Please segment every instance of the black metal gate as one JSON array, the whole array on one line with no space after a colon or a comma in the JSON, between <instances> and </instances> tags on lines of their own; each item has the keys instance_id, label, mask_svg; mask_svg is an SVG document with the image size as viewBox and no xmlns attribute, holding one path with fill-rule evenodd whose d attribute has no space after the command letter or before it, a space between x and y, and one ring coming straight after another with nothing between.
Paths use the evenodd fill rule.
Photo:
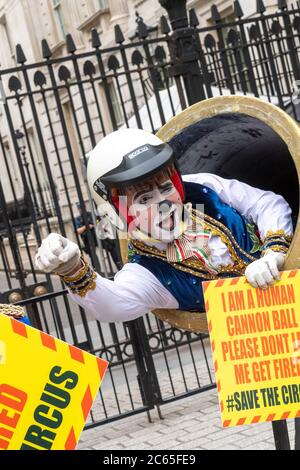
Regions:
<instances>
[{"instance_id":1,"label":"black metal gate","mask_svg":"<svg viewBox=\"0 0 300 470\"><path fill-rule=\"evenodd\" d=\"M91 211L95 220L96 214L87 188L85 170L88 154L103 135L122 126L144 128L155 131L186 106L213 95L229 93L252 93L275 103L300 120L298 97L299 82L300 12L299 5L288 10L285 2L281 0L279 12L266 15L262 2L258 2L259 10L255 17L244 19L238 2L234 2L235 18L229 23L223 22L216 7L212 7L213 25L200 29L195 12L191 9L188 20L184 2L160 0L161 4L168 9L173 33L165 17L161 18L159 37L151 38L147 27L139 17L137 38L126 42L119 26L115 27L115 45L103 49L96 29L91 32L92 51L78 54L71 35L66 38L68 55L55 59L45 39L42 43L43 61L29 64L20 45L16 47L17 67L0 71L1 112L0 151L1 166L0 183L0 271L1 287L0 302L18 302L26 307L33 324L40 329L109 360L111 366L87 425L91 426L144 411L179 398L214 388L213 368L207 337L175 330L150 315L130 323L101 325L85 314L84 310L70 302L63 286L55 276L42 274L34 268L34 254L42 239L53 230L81 243L76 227L76 202L83 208L84 223L88 225L88 212ZM115 267L109 252L89 234L90 256L94 268L104 276L112 277Z\"/></svg>"}]
</instances>

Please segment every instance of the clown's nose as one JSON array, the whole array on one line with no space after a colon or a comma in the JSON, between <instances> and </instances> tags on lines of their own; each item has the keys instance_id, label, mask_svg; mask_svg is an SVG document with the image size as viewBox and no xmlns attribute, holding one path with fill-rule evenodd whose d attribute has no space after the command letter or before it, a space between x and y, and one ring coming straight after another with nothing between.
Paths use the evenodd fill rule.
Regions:
<instances>
[{"instance_id":1,"label":"clown's nose","mask_svg":"<svg viewBox=\"0 0 300 470\"><path fill-rule=\"evenodd\" d=\"M167 213L172 205L172 202L168 201L169 200L165 200L160 202L158 208L160 213Z\"/></svg>"}]
</instances>

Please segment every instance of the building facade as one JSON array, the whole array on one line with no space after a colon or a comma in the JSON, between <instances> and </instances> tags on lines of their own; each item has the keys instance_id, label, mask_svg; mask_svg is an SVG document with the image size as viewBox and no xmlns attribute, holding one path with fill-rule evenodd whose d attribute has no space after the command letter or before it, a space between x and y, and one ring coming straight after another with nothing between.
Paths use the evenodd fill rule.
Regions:
<instances>
[{"instance_id":1,"label":"building facade","mask_svg":"<svg viewBox=\"0 0 300 470\"><path fill-rule=\"evenodd\" d=\"M85 50L90 48L90 32L92 28L96 28L100 35L104 47L114 42L113 26L118 23L124 32L126 37L130 37L136 30L136 12L137 10L147 25L156 25L160 16L166 13L157 0L31 0L0 0L0 34L1 40L0 63L2 68L11 67L15 62L15 45L21 43L29 61L33 62L41 59L41 49L40 44L42 39L46 38L55 56L61 56L66 52L65 45L65 38L67 33L71 33L76 43L78 50ZM211 25L211 8L213 4L217 5L223 19L231 18L233 14L233 0L187 0L187 8L194 8L200 20L202 26ZM256 0L239 0L245 17L250 17L256 13ZM268 12L275 11L279 2L275 0L264 0ZM287 4L292 4L292 0L288 0Z\"/></svg>"}]
</instances>

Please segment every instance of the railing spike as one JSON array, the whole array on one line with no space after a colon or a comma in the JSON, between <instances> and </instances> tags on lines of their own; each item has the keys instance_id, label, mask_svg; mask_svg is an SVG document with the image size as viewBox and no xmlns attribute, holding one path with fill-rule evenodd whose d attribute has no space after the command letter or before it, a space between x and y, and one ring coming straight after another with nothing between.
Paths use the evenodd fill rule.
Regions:
<instances>
[{"instance_id":1,"label":"railing spike","mask_svg":"<svg viewBox=\"0 0 300 470\"><path fill-rule=\"evenodd\" d=\"M71 34L67 34L66 36L67 52L73 54L77 49L75 43Z\"/></svg>"},{"instance_id":2,"label":"railing spike","mask_svg":"<svg viewBox=\"0 0 300 470\"><path fill-rule=\"evenodd\" d=\"M141 20L138 23L138 35L140 39L144 39L147 38L148 34L147 27L145 23Z\"/></svg>"},{"instance_id":3,"label":"railing spike","mask_svg":"<svg viewBox=\"0 0 300 470\"><path fill-rule=\"evenodd\" d=\"M190 27L197 27L199 25L199 21L196 13L194 8L191 8L189 11L189 19Z\"/></svg>"},{"instance_id":4,"label":"railing spike","mask_svg":"<svg viewBox=\"0 0 300 470\"><path fill-rule=\"evenodd\" d=\"M18 64L24 64L27 60L27 59L24 53L21 45L19 44L17 44L16 49L16 60Z\"/></svg>"},{"instance_id":5,"label":"railing spike","mask_svg":"<svg viewBox=\"0 0 300 470\"><path fill-rule=\"evenodd\" d=\"M237 18L242 18L244 15L243 11L240 4L239 0L235 0L234 3L234 13Z\"/></svg>"},{"instance_id":6,"label":"railing spike","mask_svg":"<svg viewBox=\"0 0 300 470\"><path fill-rule=\"evenodd\" d=\"M162 34L169 34L171 30L168 22L166 17L164 15L160 17L160 26Z\"/></svg>"},{"instance_id":7,"label":"railing spike","mask_svg":"<svg viewBox=\"0 0 300 470\"><path fill-rule=\"evenodd\" d=\"M119 25L115 25L115 42L118 44L122 44L125 40L123 33Z\"/></svg>"},{"instance_id":8,"label":"railing spike","mask_svg":"<svg viewBox=\"0 0 300 470\"><path fill-rule=\"evenodd\" d=\"M221 21L221 16L218 9L217 5L213 4L211 7L211 13L212 19L214 22L218 22Z\"/></svg>"},{"instance_id":9,"label":"railing spike","mask_svg":"<svg viewBox=\"0 0 300 470\"><path fill-rule=\"evenodd\" d=\"M42 51L42 55L44 59L48 59L52 56L52 52L46 39L44 39L41 41Z\"/></svg>"},{"instance_id":10,"label":"railing spike","mask_svg":"<svg viewBox=\"0 0 300 470\"><path fill-rule=\"evenodd\" d=\"M92 47L96 49L101 47L101 41L97 30L95 29L97 28L93 28L91 32L92 42Z\"/></svg>"},{"instance_id":11,"label":"railing spike","mask_svg":"<svg viewBox=\"0 0 300 470\"><path fill-rule=\"evenodd\" d=\"M285 0L278 0L278 8L279 10L283 10L287 9L287 1Z\"/></svg>"},{"instance_id":12,"label":"railing spike","mask_svg":"<svg viewBox=\"0 0 300 470\"><path fill-rule=\"evenodd\" d=\"M257 13L263 14L266 10L266 8L264 4L263 0L257 0L257 9L256 7Z\"/></svg>"}]
</instances>

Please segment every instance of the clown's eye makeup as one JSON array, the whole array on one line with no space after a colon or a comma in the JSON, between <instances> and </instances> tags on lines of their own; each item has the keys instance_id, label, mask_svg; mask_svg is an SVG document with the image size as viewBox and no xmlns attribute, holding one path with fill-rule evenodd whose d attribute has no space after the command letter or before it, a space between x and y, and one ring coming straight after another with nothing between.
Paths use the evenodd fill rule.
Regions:
<instances>
[{"instance_id":1,"label":"clown's eye makeup","mask_svg":"<svg viewBox=\"0 0 300 470\"><path fill-rule=\"evenodd\" d=\"M133 203L136 204L146 204L152 199L153 195L153 187L149 187L138 190L134 195L133 198Z\"/></svg>"},{"instance_id":2,"label":"clown's eye makeup","mask_svg":"<svg viewBox=\"0 0 300 470\"><path fill-rule=\"evenodd\" d=\"M174 183L170 182L166 184L161 187L160 190L161 194L168 194L170 193L175 189L173 184Z\"/></svg>"},{"instance_id":3,"label":"clown's eye makeup","mask_svg":"<svg viewBox=\"0 0 300 470\"><path fill-rule=\"evenodd\" d=\"M176 189L171 181L168 180L160 184L158 183L154 185L150 184L143 188L137 190L133 197L133 204L145 206L149 206L153 204L158 204L162 197L166 198L173 193Z\"/></svg>"},{"instance_id":4,"label":"clown's eye makeup","mask_svg":"<svg viewBox=\"0 0 300 470\"><path fill-rule=\"evenodd\" d=\"M136 202L139 204L145 205L151 201L153 197L152 196L148 194L149 195L143 195L138 198Z\"/></svg>"}]
</instances>

